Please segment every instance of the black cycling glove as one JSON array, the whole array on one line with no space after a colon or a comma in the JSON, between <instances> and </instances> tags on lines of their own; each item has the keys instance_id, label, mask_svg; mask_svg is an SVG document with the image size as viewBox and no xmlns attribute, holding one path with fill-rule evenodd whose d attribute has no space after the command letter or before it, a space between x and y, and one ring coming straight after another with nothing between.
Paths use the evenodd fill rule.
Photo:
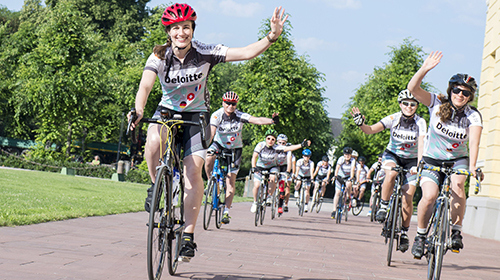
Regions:
<instances>
[{"instance_id":1,"label":"black cycling glove","mask_svg":"<svg viewBox=\"0 0 500 280\"><path fill-rule=\"evenodd\" d=\"M273 123L277 125L278 123L279 125L279 116L277 115L273 117L272 116Z\"/></svg>"},{"instance_id":2,"label":"black cycling glove","mask_svg":"<svg viewBox=\"0 0 500 280\"><path fill-rule=\"evenodd\" d=\"M358 113L353 116L354 121L357 126L361 126L363 125L365 120L364 116L359 113Z\"/></svg>"}]
</instances>

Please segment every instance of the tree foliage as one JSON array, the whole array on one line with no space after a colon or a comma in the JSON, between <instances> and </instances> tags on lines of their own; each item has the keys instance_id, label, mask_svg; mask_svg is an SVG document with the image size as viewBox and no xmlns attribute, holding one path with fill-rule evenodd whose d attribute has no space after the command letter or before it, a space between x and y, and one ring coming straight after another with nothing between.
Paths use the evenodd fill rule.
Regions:
<instances>
[{"instance_id":1,"label":"tree foliage","mask_svg":"<svg viewBox=\"0 0 500 280\"><path fill-rule=\"evenodd\" d=\"M350 146L361 153L359 154L370 158L372 162L376 160L376 155L385 150L390 137L388 130L372 135L366 135L354 124L350 112L352 107L359 107L361 112L366 118L366 125L372 125L379 121L383 118L400 110L397 100L397 96L400 91L406 89L408 83L414 74L420 67L423 62L422 56L424 55L422 48L409 39L405 39L401 45L396 47L392 46L389 54L389 62L382 67L375 67L373 73L369 75L366 82L357 89L355 94L351 99L348 109L344 112L342 118L343 130L338 140L338 147ZM428 112L426 106L420 105L416 113L428 120ZM423 82L422 87L429 90L432 86ZM337 154L340 155L342 149L337 149Z\"/></svg>"}]
</instances>

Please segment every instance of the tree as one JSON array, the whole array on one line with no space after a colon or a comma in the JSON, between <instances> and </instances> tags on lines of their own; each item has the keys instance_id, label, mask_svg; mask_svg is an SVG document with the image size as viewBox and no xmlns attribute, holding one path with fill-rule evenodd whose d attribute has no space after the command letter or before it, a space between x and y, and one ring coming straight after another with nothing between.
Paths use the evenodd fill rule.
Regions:
<instances>
[{"instance_id":1,"label":"tree","mask_svg":"<svg viewBox=\"0 0 500 280\"><path fill-rule=\"evenodd\" d=\"M414 74L420 67L423 62L423 52L421 47L416 45L409 39L405 39L401 45L397 47L391 47L391 52L389 52L389 62L382 67L376 67L365 83L358 88L355 94L351 99L348 109L343 113L342 122L344 128L339 137L337 145L340 147L349 146L360 152L372 161L376 161L376 156L385 149L390 137L389 130L384 130L383 132L371 135L366 135L354 124L350 111L352 107L359 107L361 112L366 118L365 124L371 125L379 121L384 117L400 110L397 100L397 96L400 91L407 88L407 84ZM416 113L428 120L428 112L425 106L420 105ZM429 90L432 86L426 83L422 83L422 88ZM340 155L342 149L339 149L335 154Z\"/></svg>"},{"instance_id":2,"label":"tree","mask_svg":"<svg viewBox=\"0 0 500 280\"><path fill-rule=\"evenodd\" d=\"M271 117L273 112L280 112L280 124L273 127L280 133L287 134L290 143L299 143L306 138L312 140L313 144L311 148L314 160L319 160L326 152L333 142L333 136L331 132L330 122L324 107L326 99L322 94L325 90L319 83L324 80L324 76L309 62L307 57L297 55L290 37L291 24L287 23L279 39L271 47L258 57L243 64L240 77L234 84L234 91L238 92L242 101L240 106L242 110L252 115ZM243 162L249 162L253 148L257 143L263 140L265 131L270 127L266 126L245 126L245 141L249 141L243 155ZM260 30L260 38L264 37L269 31L268 20L265 20Z\"/></svg>"}]
</instances>

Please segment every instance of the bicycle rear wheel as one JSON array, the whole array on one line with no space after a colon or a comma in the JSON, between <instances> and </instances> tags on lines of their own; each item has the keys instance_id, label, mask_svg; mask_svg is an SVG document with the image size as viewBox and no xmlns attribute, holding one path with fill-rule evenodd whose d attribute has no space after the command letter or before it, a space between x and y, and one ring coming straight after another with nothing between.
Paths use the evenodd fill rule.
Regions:
<instances>
[{"instance_id":1,"label":"bicycle rear wheel","mask_svg":"<svg viewBox=\"0 0 500 280\"><path fill-rule=\"evenodd\" d=\"M352 213L354 216L358 216L362 211L364 206L362 201L357 201L356 207L352 207Z\"/></svg>"},{"instance_id":2,"label":"bicycle rear wheel","mask_svg":"<svg viewBox=\"0 0 500 280\"><path fill-rule=\"evenodd\" d=\"M167 199L169 195L165 196L166 190L169 189L171 182L171 177L167 174L167 169L165 166L158 170L154 186L148 225L147 256L147 266L149 279L160 279L166 259L168 259L168 263L169 267L172 266L173 261L171 257L171 244L172 240L168 238L169 232L173 217L169 213L164 215L165 211L171 207L171 199ZM167 251L169 253L165 259Z\"/></svg>"},{"instance_id":3,"label":"bicycle rear wheel","mask_svg":"<svg viewBox=\"0 0 500 280\"><path fill-rule=\"evenodd\" d=\"M387 257L387 266L390 266L391 262L394 243L394 241L397 237L397 235L396 231L399 212L400 206L401 208L400 196L396 195L394 199L393 198L392 203L390 206L390 210L391 212L388 219L390 222L388 225L390 230L388 250Z\"/></svg>"},{"instance_id":4,"label":"bicycle rear wheel","mask_svg":"<svg viewBox=\"0 0 500 280\"><path fill-rule=\"evenodd\" d=\"M213 212L214 188L216 185L216 179L212 176L208 182L205 197L204 206L203 227L206 231L207 230L210 223L210 220Z\"/></svg>"}]
</instances>

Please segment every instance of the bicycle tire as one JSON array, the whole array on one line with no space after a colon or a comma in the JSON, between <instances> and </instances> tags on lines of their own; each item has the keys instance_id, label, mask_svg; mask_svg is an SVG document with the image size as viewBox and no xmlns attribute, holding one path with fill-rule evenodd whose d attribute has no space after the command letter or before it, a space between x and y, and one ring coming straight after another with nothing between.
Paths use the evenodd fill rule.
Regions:
<instances>
[{"instance_id":1,"label":"bicycle tire","mask_svg":"<svg viewBox=\"0 0 500 280\"><path fill-rule=\"evenodd\" d=\"M299 211L299 215L302 216L303 216L304 212L305 202L305 194L304 187L303 185L301 186L300 195Z\"/></svg>"},{"instance_id":2,"label":"bicycle tire","mask_svg":"<svg viewBox=\"0 0 500 280\"><path fill-rule=\"evenodd\" d=\"M339 224L341 223L342 217L343 207L344 209L343 200L344 202L343 192L341 192L340 195L336 211L337 211L336 216L336 223Z\"/></svg>"},{"instance_id":3,"label":"bicycle tire","mask_svg":"<svg viewBox=\"0 0 500 280\"><path fill-rule=\"evenodd\" d=\"M374 196L373 199L371 209L370 221L373 222L375 221L376 213L378 212L380 201L380 193L377 191Z\"/></svg>"},{"instance_id":4,"label":"bicycle tire","mask_svg":"<svg viewBox=\"0 0 500 280\"><path fill-rule=\"evenodd\" d=\"M163 189L167 190L170 186L171 178L168 174L166 165L158 170L154 186L148 225L147 256L147 266L149 279L160 279L165 263L166 259L169 267L177 267L172 257L172 247L171 245L172 241L169 237L169 228L172 222L172 215L163 215L163 212L171 207L171 201ZM165 208L161 208L163 205Z\"/></svg>"},{"instance_id":5,"label":"bicycle tire","mask_svg":"<svg viewBox=\"0 0 500 280\"><path fill-rule=\"evenodd\" d=\"M260 225L263 225L264 220L266 211L266 205L268 193L268 188L267 184L264 184L263 187L263 191L261 194L261 203L259 207L261 207L260 218Z\"/></svg>"},{"instance_id":6,"label":"bicycle tire","mask_svg":"<svg viewBox=\"0 0 500 280\"><path fill-rule=\"evenodd\" d=\"M205 196L204 209L203 223L203 227L206 231L208 229L213 211L213 193L214 185L216 185L216 179L212 176L208 182Z\"/></svg>"},{"instance_id":7,"label":"bicycle tire","mask_svg":"<svg viewBox=\"0 0 500 280\"><path fill-rule=\"evenodd\" d=\"M364 206L362 201L359 201L356 206L357 207L352 207L351 211L354 216L358 216L362 211Z\"/></svg>"},{"instance_id":8,"label":"bicycle tire","mask_svg":"<svg viewBox=\"0 0 500 280\"><path fill-rule=\"evenodd\" d=\"M433 279L434 275L435 268L436 262L436 239L439 233L439 218L441 217L441 213L442 209L440 203L439 206L435 207L429 225L429 229L431 229L431 233L428 237L426 243L428 244L427 249L426 256L428 263L428 268L427 279Z\"/></svg>"},{"instance_id":9,"label":"bicycle tire","mask_svg":"<svg viewBox=\"0 0 500 280\"><path fill-rule=\"evenodd\" d=\"M225 184L222 180L220 185L218 186L219 192L218 191L216 202L217 200L217 204L215 212L215 220L216 228L220 230L222 223L222 219L225 206Z\"/></svg>"},{"instance_id":10,"label":"bicycle tire","mask_svg":"<svg viewBox=\"0 0 500 280\"><path fill-rule=\"evenodd\" d=\"M342 211L346 214L344 214L345 218L346 223L348 220L348 216L350 204L348 203L344 203L344 211Z\"/></svg>"},{"instance_id":11,"label":"bicycle tire","mask_svg":"<svg viewBox=\"0 0 500 280\"><path fill-rule=\"evenodd\" d=\"M388 249L387 256L387 266L390 266L391 262L393 249L394 245L394 240L397 238L396 233L396 227L398 219L400 203L400 196L396 194L395 199L392 200L392 205L390 205L390 210L391 212L389 216L390 224L390 233Z\"/></svg>"},{"instance_id":12,"label":"bicycle tire","mask_svg":"<svg viewBox=\"0 0 500 280\"><path fill-rule=\"evenodd\" d=\"M276 215L278 204L278 188L276 188L272 196L271 209L271 219L273 219L277 216Z\"/></svg>"},{"instance_id":13,"label":"bicycle tire","mask_svg":"<svg viewBox=\"0 0 500 280\"><path fill-rule=\"evenodd\" d=\"M447 236L449 236L449 230L448 203L449 203L446 199L441 205L442 210L440 212L440 217L438 222L439 228L439 232L437 243L437 247L435 251L435 259L436 259L435 263L434 279L436 280L440 279L441 272L443 259L445 253L447 248Z\"/></svg>"},{"instance_id":14,"label":"bicycle tire","mask_svg":"<svg viewBox=\"0 0 500 280\"><path fill-rule=\"evenodd\" d=\"M262 209L261 208L262 203L261 196L263 187L261 182L261 184L258 190L257 199L257 205L255 215L255 226L258 226L260 217L260 213Z\"/></svg>"},{"instance_id":15,"label":"bicycle tire","mask_svg":"<svg viewBox=\"0 0 500 280\"><path fill-rule=\"evenodd\" d=\"M315 193L316 204L315 202L316 212L317 213L319 213L321 209L322 205L322 200L321 200L319 192L321 190L317 189L319 190Z\"/></svg>"}]
</instances>

